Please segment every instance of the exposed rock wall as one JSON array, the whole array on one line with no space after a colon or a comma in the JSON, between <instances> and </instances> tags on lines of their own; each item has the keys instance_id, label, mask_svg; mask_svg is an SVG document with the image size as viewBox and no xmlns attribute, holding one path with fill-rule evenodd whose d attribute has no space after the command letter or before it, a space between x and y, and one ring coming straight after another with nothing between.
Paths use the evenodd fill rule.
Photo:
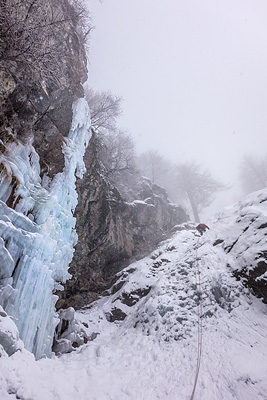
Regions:
<instances>
[{"instance_id":1,"label":"exposed rock wall","mask_svg":"<svg viewBox=\"0 0 267 400\"><path fill-rule=\"evenodd\" d=\"M9 55L6 54L12 40L8 37L3 41L3 29L0 33L0 195L0 305L15 323L26 348L35 354L36 358L51 355L54 330L57 324L55 305L56 300L55 291L69 278L68 269L77 239L73 214L77 201L77 196L75 184L77 175L81 178L84 171L83 155L89 140L90 130L90 122L88 106L83 98L82 84L87 78L86 60L84 49L76 21L69 18L69 12L72 8L67 0L57 0L46 2L42 0L30 1L9 0L0 4L0 12L6 7L24 30L15 32L17 41L24 35L26 41L31 39L26 32L39 35L40 42L31 41L32 45L39 46L45 53L46 37L43 42L38 30L41 19L49 32L49 37L59 57L54 67L59 67L56 71L44 76L38 68L32 67L31 59L11 58L16 49L11 47ZM12 342L7 340L4 328L10 324L0 325L0 343L10 355L10 347L16 352L17 333L14 331ZM10 30L17 26L12 19L9 23ZM0 30L3 26L3 13L1 17ZM45 19L42 10L47 11ZM4 321L9 321L3 313Z\"/></svg>"},{"instance_id":2,"label":"exposed rock wall","mask_svg":"<svg viewBox=\"0 0 267 400\"><path fill-rule=\"evenodd\" d=\"M53 292L68 278L67 269L75 241L74 222L72 214L76 204L76 194L74 190L75 173L82 176L83 168L81 158L89 126L84 105L78 99L83 96L82 84L87 78L86 60L84 48L76 19L69 18L72 8L67 0L56 0L46 3L41 0L21 2L17 0L22 12L27 12L21 19L16 12L17 21L27 30L27 19L32 25L34 33L38 33L38 24L34 24L35 17L42 18L42 13L38 16L35 12L46 9L46 32L51 29L50 41L57 45L53 47L59 57L48 74L42 73L19 58L5 58L5 51L0 50L0 152L0 203L3 210L1 222L1 244L4 256L9 260L9 268L0 271L0 293L4 309L16 319L20 334L29 349L38 357L50 354L53 331L56 323ZM79 240L70 270L73 277L67 284L59 305L79 307L87 304L112 283L115 273L132 260L152 250L157 243L164 239L173 226L188 219L183 210L169 203L164 190L146 180L141 183L135 201L128 203L123 200L119 192L108 183L103 176L96 155L96 149L93 140L86 156L87 176L77 184L80 199L76 214ZM37 41L31 44L45 46L46 42L37 42L41 37L37 35ZM75 122L71 128L73 121L73 107L76 103ZM42 279L44 271L47 279ZM11 289L12 296L7 293ZM85 110L82 117L81 110Z\"/></svg>"},{"instance_id":3,"label":"exposed rock wall","mask_svg":"<svg viewBox=\"0 0 267 400\"><path fill-rule=\"evenodd\" d=\"M267 189L252 193L242 201L234 205L233 208L226 209L223 213L219 214L218 221L218 226L217 239L213 244L217 246L221 246L228 255L228 265L233 271L234 276L250 289L254 295L260 298L267 304L267 204Z\"/></svg>"},{"instance_id":4,"label":"exposed rock wall","mask_svg":"<svg viewBox=\"0 0 267 400\"><path fill-rule=\"evenodd\" d=\"M62 171L64 164L64 157L62 150L64 139L69 134L72 118L72 103L83 95L82 83L86 82L87 76L86 57L84 47L81 41L81 36L77 18L69 18L74 11L68 0L54 0L52 7L49 1L46 5L38 0L28 10L20 9L27 14L29 29L37 30L35 25L41 20L43 11L43 24L49 25L43 28L46 35L49 30L49 41L55 43L52 48L44 48L44 52L52 52L49 56L55 62L47 66L50 70L44 72L45 64L37 70L33 60L32 64L18 56L13 60L11 56L1 52L0 63L0 130L1 150L5 152L5 145L14 141L33 144L40 158L41 174L45 174L51 178L57 173ZM44 46L41 40L42 31L40 27L40 35L35 38L41 43L31 43L32 46ZM27 23L16 17L15 23L23 23L22 28L27 30ZM55 21L64 21L59 23Z\"/></svg>"},{"instance_id":5,"label":"exposed rock wall","mask_svg":"<svg viewBox=\"0 0 267 400\"><path fill-rule=\"evenodd\" d=\"M104 178L97 157L97 146L92 138L86 154L85 159L87 170L83 180L78 181L77 187L79 195L79 201L76 209L77 219L76 227L79 238L69 272L74 276L67 282L64 293L59 293L61 298L57 303L58 308L65 308L71 306L75 308L79 308L88 304L97 298L100 293L111 285L115 274L133 260L140 258L154 249L159 242L165 239L175 225L185 222L189 218L181 208L169 203L165 190L145 179L139 184L139 190L136 195L136 200L130 203L123 200L117 189L112 187Z\"/></svg>"}]
</instances>

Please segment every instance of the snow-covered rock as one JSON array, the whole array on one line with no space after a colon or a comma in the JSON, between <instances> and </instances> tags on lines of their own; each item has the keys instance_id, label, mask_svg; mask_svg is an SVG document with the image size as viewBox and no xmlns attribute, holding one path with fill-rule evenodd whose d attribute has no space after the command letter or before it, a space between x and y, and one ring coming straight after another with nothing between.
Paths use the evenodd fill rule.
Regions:
<instances>
[{"instance_id":1,"label":"snow-covered rock","mask_svg":"<svg viewBox=\"0 0 267 400\"><path fill-rule=\"evenodd\" d=\"M250 194L245 199L226 209L218 215L214 223L215 240L213 244L221 246L228 255L228 264L237 278L242 280L245 285L251 289L253 293L267 303L267 189Z\"/></svg>"},{"instance_id":2,"label":"snow-covered rock","mask_svg":"<svg viewBox=\"0 0 267 400\"><path fill-rule=\"evenodd\" d=\"M56 328L53 347L53 350L56 354L67 353L72 351L76 348L87 342L89 338L87 336L84 330L84 325L75 318L75 311L71 306L67 309L61 309L58 314L60 321Z\"/></svg>"}]
</instances>

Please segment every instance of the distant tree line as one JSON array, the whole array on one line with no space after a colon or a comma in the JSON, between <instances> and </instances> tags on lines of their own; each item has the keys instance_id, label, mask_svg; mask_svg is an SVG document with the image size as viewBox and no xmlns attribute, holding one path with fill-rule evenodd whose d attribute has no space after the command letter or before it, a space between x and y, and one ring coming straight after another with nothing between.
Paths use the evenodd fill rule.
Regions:
<instances>
[{"instance_id":1,"label":"distant tree line","mask_svg":"<svg viewBox=\"0 0 267 400\"><path fill-rule=\"evenodd\" d=\"M193 162L186 163L177 165L173 165L162 157L157 151L149 151L137 157L135 151L135 147L134 142L131 136L117 127L117 119L121 112L121 98L115 96L108 92L96 92L89 88L85 88L85 95L91 110L91 116L92 130L97 137L98 143L98 158L104 168L105 174L114 186L123 191L126 192L125 188L132 189L138 180L142 175L148 177L151 181L165 188L171 200L179 203L183 202L190 205L195 221L200 222L199 214L204 208L209 206L214 199L214 195L217 191L225 189L225 186L212 177L208 171L204 171L201 166Z\"/></svg>"},{"instance_id":2,"label":"distant tree line","mask_svg":"<svg viewBox=\"0 0 267 400\"><path fill-rule=\"evenodd\" d=\"M243 192L246 194L250 193L254 191L262 189L267 187L267 154L261 157L260 156L244 155L240 168L240 175Z\"/></svg>"},{"instance_id":3,"label":"distant tree line","mask_svg":"<svg viewBox=\"0 0 267 400\"><path fill-rule=\"evenodd\" d=\"M202 210L210 205L215 198L215 193L222 190L226 190L227 186L221 183L212 176L209 171L204 170L202 166L193 161L189 161L184 163L173 164L168 161L156 151L149 151L139 156L139 168L141 172L149 177L152 181L161 185L166 189L171 200L177 203L182 203L185 207L189 206L191 210L195 221L200 223L200 214Z\"/></svg>"},{"instance_id":4,"label":"distant tree line","mask_svg":"<svg viewBox=\"0 0 267 400\"><path fill-rule=\"evenodd\" d=\"M152 182L164 187L168 194L170 200L187 208L191 209L192 215L196 222L200 222L200 213L216 199L216 194L230 187L214 178L210 172L194 161L174 164L164 158L158 151L150 150L137 156L135 150L135 145L131 136L117 127L117 120L121 113L121 98L109 92L96 92L87 87L85 93L91 111L92 129L96 135L99 145L98 158L103 166L106 176L114 186L118 188L122 194L126 194L134 190L136 184L142 175L149 178ZM240 179L244 194L267 187L267 155L263 157L253 157L248 155L243 157L240 169Z\"/></svg>"}]
</instances>

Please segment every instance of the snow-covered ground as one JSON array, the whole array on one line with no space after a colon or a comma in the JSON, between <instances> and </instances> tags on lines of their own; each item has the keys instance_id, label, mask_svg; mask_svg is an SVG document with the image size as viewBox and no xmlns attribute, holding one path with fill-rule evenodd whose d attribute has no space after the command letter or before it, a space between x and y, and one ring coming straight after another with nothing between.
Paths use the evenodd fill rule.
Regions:
<instances>
[{"instance_id":1,"label":"snow-covered ground","mask_svg":"<svg viewBox=\"0 0 267 400\"><path fill-rule=\"evenodd\" d=\"M235 259L224 251L222 244L214 246L214 242L219 236L220 229L225 233L236 217L236 209L227 211L201 238L194 230L181 230L149 256L131 265L119 274L116 286L109 295L103 297L86 310L77 313L77 318L82 322L87 333L93 340L69 354L37 361L26 350L18 351L9 357L3 355L0 359L0 400L12 399L31 400L157 400L267 400L267 307L261 300L254 297L232 275ZM231 257L231 268L227 266Z\"/></svg>"}]
</instances>

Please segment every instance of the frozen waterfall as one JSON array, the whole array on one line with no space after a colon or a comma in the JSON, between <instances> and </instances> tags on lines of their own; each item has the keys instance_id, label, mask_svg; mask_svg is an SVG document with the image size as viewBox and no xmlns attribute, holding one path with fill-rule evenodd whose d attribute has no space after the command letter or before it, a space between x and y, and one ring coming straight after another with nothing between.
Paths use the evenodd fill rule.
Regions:
<instances>
[{"instance_id":1,"label":"frozen waterfall","mask_svg":"<svg viewBox=\"0 0 267 400\"><path fill-rule=\"evenodd\" d=\"M24 145L16 142L11 143L0 157L1 172L0 177L0 261L1 265L0 280L0 303L17 325L20 336L26 348L35 354L37 359L45 355L50 356L54 330L58 322L55 310L55 303L58 297L52 294L69 278L68 267L73 255L73 248L77 239L75 229L75 220L73 213L77 203L77 194L75 188L76 177L82 177L85 170L83 159L84 152L89 140L90 122L88 106L84 99L78 99L73 105L73 121L68 137L64 139L64 146L65 166L63 172L59 173L50 181L47 177L45 182L41 182L40 173L39 158L34 148L31 144ZM7 205L11 195L15 200L15 210Z\"/></svg>"}]
</instances>

